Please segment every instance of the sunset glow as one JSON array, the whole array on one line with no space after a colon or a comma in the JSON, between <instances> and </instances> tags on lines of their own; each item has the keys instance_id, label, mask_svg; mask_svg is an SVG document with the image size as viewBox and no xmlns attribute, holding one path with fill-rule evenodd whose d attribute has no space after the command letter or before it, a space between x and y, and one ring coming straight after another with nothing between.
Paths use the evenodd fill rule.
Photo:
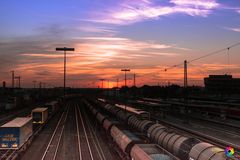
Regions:
<instances>
[{"instance_id":1,"label":"sunset glow","mask_svg":"<svg viewBox=\"0 0 240 160\"><path fill-rule=\"evenodd\" d=\"M1 14L0 39L0 81L6 81L9 86L11 82L11 71L13 70L22 77L22 83L24 87L32 87L34 80L44 82L53 86L63 86L63 53L55 51L55 47L74 47L76 51L67 53L67 86L74 87L101 87L100 78L105 79L104 88L111 88L117 86L116 80L119 79L119 86L124 85L124 74L120 69L129 67L132 71L127 73L128 85L133 86L133 76L135 72L137 86L152 85L183 84L183 66L174 67L164 72L165 68L181 63L185 60L190 60L240 41L240 4L238 0L227 1L213 0L171 0L167 1L147 0L141 0L79 1L47 1L35 2L28 0L20 1L0 1ZM240 77L240 46L229 49L229 53L225 52L219 55L215 55L189 64L189 85L203 85L203 78L211 74L231 74L235 77Z\"/></svg>"}]
</instances>

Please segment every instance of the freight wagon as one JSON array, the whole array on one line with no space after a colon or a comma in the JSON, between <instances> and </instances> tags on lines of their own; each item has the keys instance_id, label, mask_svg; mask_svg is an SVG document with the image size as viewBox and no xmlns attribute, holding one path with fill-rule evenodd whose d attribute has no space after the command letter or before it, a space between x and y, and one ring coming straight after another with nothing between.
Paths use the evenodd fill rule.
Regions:
<instances>
[{"instance_id":1,"label":"freight wagon","mask_svg":"<svg viewBox=\"0 0 240 160\"><path fill-rule=\"evenodd\" d=\"M128 129L123 129L126 127L116 120L116 119L112 121L109 117L103 114L87 102L86 103L90 111L92 114L104 128L107 132L112 138L115 143L122 152L123 154L120 153L121 158L124 159L129 160L127 159L136 160L179 160L179 159L175 157L164 149L159 146L160 145L153 144L143 140ZM110 111L114 112L114 109Z\"/></svg>"},{"instance_id":2,"label":"freight wagon","mask_svg":"<svg viewBox=\"0 0 240 160\"><path fill-rule=\"evenodd\" d=\"M46 122L48 118L48 108L34 108L36 109L32 110L32 115L33 123L38 124L42 124Z\"/></svg>"},{"instance_id":3,"label":"freight wagon","mask_svg":"<svg viewBox=\"0 0 240 160\"><path fill-rule=\"evenodd\" d=\"M53 114L56 110L57 112L58 106L58 102L57 101L54 101L47 103L43 106L48 108L48 114Z\"/></svg>"},{"instance_id":4,"label":"freight wagon","mask_svg":"<svg viewBox=\"0 0 240 160\"><path fill-rule=\"evenodd\" d=\"M227 160L223 149L208 143L205 143L195 138L182 135L168 127L156 123L152 121L139 119L138 115L130 109L126 109L122 108L123 112L119 111L119 107L115 105L111 105L107 103L103 103L102 101L95 101L100 107L109 113L113 116L118 118L119 120L124 122L133 128L147 136L153 142L157 144L171 153L182 160L189 160L187 159L196 160ZM127 115L126 110L128 113Z\"/></svg>"},{"instance_id":5,"label":"freight wagon","mask_svg":"<svg viewBox=\"0 0 240 160\"><path fill-rule=\"evenodd\" d=\"M33 132L32 127L32 118L30 117L18 117L20 118L15 118L15 119L5 124L0 127L0 149L17 149L19 148L29 139Z\"/></svg>"}]
</instances>

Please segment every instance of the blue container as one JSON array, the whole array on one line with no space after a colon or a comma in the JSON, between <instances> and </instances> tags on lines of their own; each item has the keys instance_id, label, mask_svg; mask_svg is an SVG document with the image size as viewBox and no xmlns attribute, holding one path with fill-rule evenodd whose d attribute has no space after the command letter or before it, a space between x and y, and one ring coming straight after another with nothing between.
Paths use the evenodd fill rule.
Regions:
<instances>
[{"instance_id":1,"label":"blue container","mask_svg":"<svg viewBox=\"0 0 240 160\"><path fill-rule=\"evenodd\" d=\"M1 127L0 130L0 140L1 148L18 148L20 145L20 128L6 127Z\"/></svg>"},{"instance_id":2,"label":"blue container","mask_svg":"<svg viewBox=\"0 0 240 160\"><path fill-rule=\"evenodd\" d=\"M32 134L32 118L26 117L22 118L16 118L13 120L5 124L0 127L0 149L17 149L21 147L30 137Z\"/></svg>"}]
</instances>

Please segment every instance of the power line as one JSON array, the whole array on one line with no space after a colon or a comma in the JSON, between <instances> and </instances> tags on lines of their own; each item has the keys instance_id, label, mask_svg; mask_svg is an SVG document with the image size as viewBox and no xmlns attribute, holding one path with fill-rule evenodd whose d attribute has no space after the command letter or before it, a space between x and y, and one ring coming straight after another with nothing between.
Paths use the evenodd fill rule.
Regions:
<instances>
[{"instance_id":1,"label":"power line","mask_svg":"<svg viewBox=\"0 0 240 160\"><path fill-rule=\"evenodd\" d=\"M213 56L212 55L220 53L224 51L230 50L230 49L239 45L240 45L240 42L236 43L228 47L215 51L202 56L188 61L190 63L196 61L200 59L205 58L209 56Z\"/></svg>"},{"instance_id":2,"label":"power line","mask_svg":"<svg viewBox=\"0 0 240 160\"><path fill-rule=\"evenodd\" d=\"M164 69L165 72L170 69L178 67L183 65L183 63L179 63L179 64L174 65Z\"/></svg>"},{"instance_id":3,"label":"power line","mask_svg":"<svg viewBox=\"0 0 240 160\"><path fill-rule=\"evenodd\" d=\"M224 51L229 51L230 49L240 45L240 42L233 44L225 48L223 48L219 50L212 52L209 53L194 59L188 61L187 63L189 63L202 59L216 54L220 53ZM181 63L174 65L164 69L163 71L165 71L165 72L170 69L178 67L183 65L185 63Z\"/></svg>"}]
</instances>

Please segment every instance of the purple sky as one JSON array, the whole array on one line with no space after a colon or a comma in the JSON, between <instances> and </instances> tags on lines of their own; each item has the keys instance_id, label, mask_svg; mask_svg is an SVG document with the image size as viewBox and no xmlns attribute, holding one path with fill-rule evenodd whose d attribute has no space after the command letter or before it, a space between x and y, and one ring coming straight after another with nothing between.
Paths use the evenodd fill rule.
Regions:
<instances>
[{"instance_id":1,"label":"purple sky","mask_svg":"<svg viewBox=\"0 0 240 160\"><path fill-rule=\"evenodd\" d=\"M11 78L10 70L15 70L16 75L21 75L24 87L29 87L33 85L32 81L44 82L49 85L62 86L63 58L62 53L56 52L54 48L64 46L75 47L76 51L68 54L68 86L83 87L95 87L100 85L99 78L110 80L110 87L115 86L117 78L123 85L123 74L119 69L124 68L132 68L128 78L132 79L134 73L137 73L137 82L139 86L145 84L154 85L158 83L165 85L168 81L182 85L183 81L183 66L177 67L165 72L163 71L166 67L181 63L185 60L190 60L216 50L227 47L232 44L240 42L240 0L234 0L121 0L49 0L34 1L30 0L9 0L0 2L0 17L1 21L0 30L0 81L6 81L10 86ZM203 77L211 74L231 74L235 77L240 77L240 45L227 51L189 64L189 83L203 85ZM130 79L128 84L132 84Z\"/></svg>"}]
</instances>

